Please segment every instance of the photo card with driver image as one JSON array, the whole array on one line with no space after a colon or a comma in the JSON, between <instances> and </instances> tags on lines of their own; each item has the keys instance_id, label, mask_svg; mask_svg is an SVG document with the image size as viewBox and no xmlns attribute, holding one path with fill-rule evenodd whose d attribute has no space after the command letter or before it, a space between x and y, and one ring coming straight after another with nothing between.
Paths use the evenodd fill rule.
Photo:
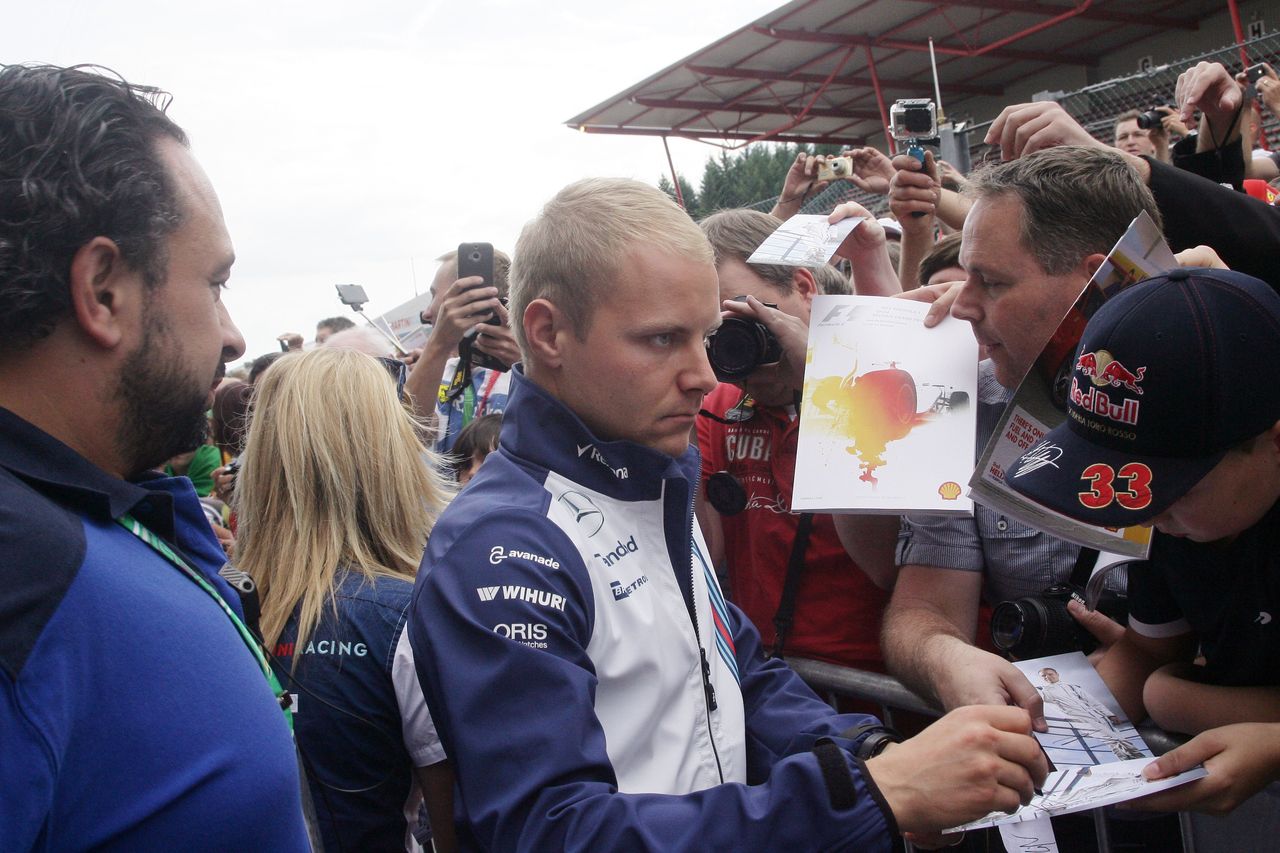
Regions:
<instances>
[{"instance_id":1,"label":"photo card with driver image","mask_svg":"<svg viewBox=\"0 0 1280 853\"><path fill-rule=\"evenodd\" d=\"M1119 704L1083 653L1071 653L1013 662L1039 692L1044 704L1044 714L1049 731L1035 734L1055 768L1093 766L1154 756L1131 721L1127 719Z\"/></svg>"}]
</instances>

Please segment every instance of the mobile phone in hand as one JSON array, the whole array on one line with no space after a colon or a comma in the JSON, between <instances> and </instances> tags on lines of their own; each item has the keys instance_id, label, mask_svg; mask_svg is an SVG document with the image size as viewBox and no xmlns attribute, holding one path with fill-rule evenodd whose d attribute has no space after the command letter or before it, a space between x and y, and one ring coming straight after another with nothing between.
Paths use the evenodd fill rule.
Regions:
<instances>
[{"instance_id":1,"label":"mobile phone in hand","mask_svg":"<svg viewBox=\"0 0 1280 853\"><path fill-rule=\"evenodd\" d=\"M1247 90L1246 94L1256 99L1260 98L1256 85L1266 74L1266 65L1262 63L1258 63L1245 69L1245 73L1247 85Z\"/></svg>"},{"instance_id":2,"label":"mobile phone in hand","mask_svg":"<svg viewBox=\"0 0 1280 853\"><path fill-rule=\"evenodd\" d=\"M481 277L483 281L482 287L494 286L494 250L492 244L483 242L477 243L461 243L458 248L457 263L459 279L475 276ZM494 325L501 325L496 311L491 311L485 322Z\"/></svg>"}]
</instances>

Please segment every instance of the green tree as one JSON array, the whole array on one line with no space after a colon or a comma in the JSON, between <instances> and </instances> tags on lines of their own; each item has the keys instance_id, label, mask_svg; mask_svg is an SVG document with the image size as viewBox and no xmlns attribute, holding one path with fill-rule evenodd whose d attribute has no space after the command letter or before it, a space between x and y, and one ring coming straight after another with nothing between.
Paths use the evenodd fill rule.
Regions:
<instances>
[{"instance_id":1,"label":"green tree","mask_svg":"<svg viewBox=\"0 0 1280 853\"><path fill-rule=\"evenodd\" d=\"M672 199L679 203L682 196L685 209L694 220L700 219L705 215L702 210L698 193L683 175L677 175L681 193L681 197L677 196L674 186L669 178L664 175L659 178L658 188L669 195Z\"/></svg>"},{"instance_id":2,"label":"green tree","mask_svg":"<svg viewBox=\"0 0 1280 853\"><path fill-rule=\"evenodd\" d=\"M753 207L767 211L780 192L787 172L799 152L826 154L838 153L839 146L804 146L787 144L759 143L735 152L723 151L718 155L711 155L705 164L699 191L695 193L683 175L678 175L686 209L694 219L699 219L718 210L741 207ZM658 187L675 198L674 188L669 177L664 176L659 179Z\"/></svg>"}]
</instances>

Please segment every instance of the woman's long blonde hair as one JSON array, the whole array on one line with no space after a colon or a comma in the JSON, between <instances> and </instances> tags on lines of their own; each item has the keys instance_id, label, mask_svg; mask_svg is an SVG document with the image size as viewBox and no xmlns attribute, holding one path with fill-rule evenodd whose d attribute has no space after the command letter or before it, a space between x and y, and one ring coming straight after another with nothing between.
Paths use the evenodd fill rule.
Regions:
<instances>
[{"instance_id":1,"label":"woman's long blonde hair","mask_svg":"<svg viewBox=\"0 0 1280 853\"><path fill-rule=\"evenodd\" d=\"M416 422L396 397L394 385L384 367L368 356L355 351L324 348L278 359L257 383L234 502L238 519L235 565L255 578L260 590L262 639L273 648L294 609L300 605L296 647L302 648L328 600L336 608L332 593L338 569L413 580L430 530L452 491L439 474L434 456L419 440Z\"/></svg>"}]
</instances>

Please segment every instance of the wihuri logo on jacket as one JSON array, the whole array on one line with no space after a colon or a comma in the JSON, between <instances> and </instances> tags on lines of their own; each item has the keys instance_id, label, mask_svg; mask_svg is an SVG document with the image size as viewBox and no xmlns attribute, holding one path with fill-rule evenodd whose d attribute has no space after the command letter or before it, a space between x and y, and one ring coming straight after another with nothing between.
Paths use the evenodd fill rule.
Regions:
<instances>
[{"instance_id":1,"label":"wihuri logo on jacket","mask_svg":"<svg viewBox=\"0 0 1280 853\"><path fill-rule=\"evenodd\" d=\"M566 600L564 596L519 585L482 586L475 589L481 601L494 601L501 592L503 600L518 600L563 611L565 607Z\"/></svg>"}]
</instances>

